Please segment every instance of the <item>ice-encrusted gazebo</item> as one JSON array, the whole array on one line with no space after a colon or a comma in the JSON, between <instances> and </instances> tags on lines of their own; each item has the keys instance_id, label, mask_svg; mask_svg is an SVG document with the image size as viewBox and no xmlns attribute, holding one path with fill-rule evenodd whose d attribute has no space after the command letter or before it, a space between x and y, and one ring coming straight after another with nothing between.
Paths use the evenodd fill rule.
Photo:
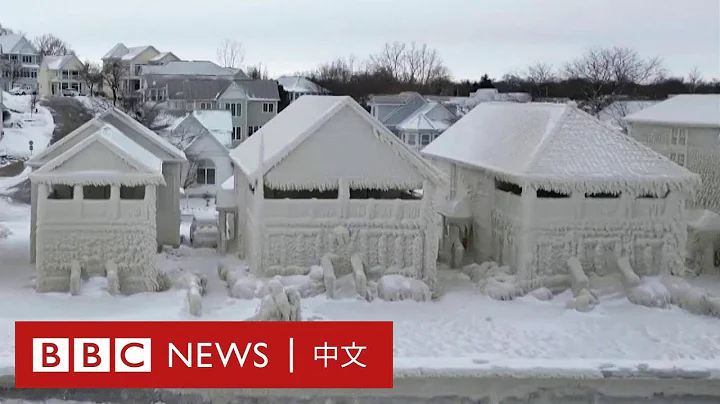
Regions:
<instances>
[{"instance_id":1,"label":"ice-encrusted gazebo","mask_svg":"<svg viewBox=\"0 0 720 404\"><path fill-rule=\"evenodd\" d=\"M698 176L570 104L492 102L480 104L421 152L450 174L450 190L454 198L448 201L446 217L458 214L456 207L470 206L473 250L475 262L495 261L511 267L523 278L567 272L569 258L577 258L585 271L603 275L618 267L618 260L625 256L637 274L655 274L683 270L687 235L686 201L698 188L701 180Z\"/></svg>"},{"instance_id":2,"label":"ice-encrusted gazebo","mask_svg":"<svg viewBox=\"0 0 720 404\"><path fill-rule=\"evenodd\" d=\"M94 133L43 165L30 175L33 186L37 186L37 235L36 246L37 290L41 292L70 290L73 261L80 265L82 276L106 276L108 266L115 268L120 292L127 294L156 290L158 281L155 265L156 243L156 188L165 184L162 171L163 161L126 136L111 124L104 124Z\"/></svg>"}]
</instances>

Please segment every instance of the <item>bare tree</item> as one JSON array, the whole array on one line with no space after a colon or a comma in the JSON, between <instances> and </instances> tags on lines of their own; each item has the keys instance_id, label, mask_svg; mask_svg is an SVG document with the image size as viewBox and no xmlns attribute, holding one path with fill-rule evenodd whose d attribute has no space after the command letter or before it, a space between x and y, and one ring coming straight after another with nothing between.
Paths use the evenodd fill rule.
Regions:
<instances>
[{"instance_id":1,"label":"bare tree","mask_svg":"<svg viewBox=\"0 0 720 404\"><path fill-rule=\"evenodd\" d=\"M102 69L102 76L104 84L106 84L112 93L113 106L117 105L117 101L120 94L121 87L124 74L124 68L119 60L115 60L106 62Z\"/></svg>"},{"instance_id":2,"label":"bare tree","mask_svg":"<svg viewBox=\"0 0 720 404\"><path fill-rule=\"evenodd\" d=\"M527 80L534 88L540 96L547 98L549 97L549 92L550 84L556 81L557 77L551 64L537 62L529 67L526 74Z\"/></svg>"},{"instance_id":3,"label":"bare tree","mask_svg":"<svg viewBox=\"0 0 720 404\"><path fill-rule=\"evenodd\" d=\"M260 80L260 79L264 80L268 80L270 78L267 66L264 66L262 62L261 62L256 65L252 66L248 66L246 69L246 74L252 79Z\"/></svg>"},{"instance_id":4,"label":"bare tree","mask_svg":"<svg viewBox=\"0 0 720 404\"><path fill-rule=\"evenodd\" d=\"M383 50L374 55L370 56L370 62L375 70L388 72L395 80L401 81L403 75L404 75L407 45L398 41L393 41L395 42L385 44Z\"/></svg>"},{"instance_id":5,"label":"bare tree","mask_svg":"<svg viewBox=\"0 0 720 404\"><path fill-rule=\"evenodd\" d=\"M0 58L0 76L5 77L8 81L11 88L15 85L16 81L22 77L22 72L23 68L21 62L17 60L4 59ZM2 52L0 52L0 56L2 56Z\"/></svg>"},{"instance_id":6,"label":"bare tree","mask_svg":"<svg viewBox=\"0 0 720 404\"><path fill-rule=\"evenodd\" d=\"M89 91L88 90L88 95L93 96L95 87L101 87L103 80L103 76L101 68L98 64L86 60L83 64L79 72L80 79L84 82Z\"/></svg>"},{"instance_id":7,"label":"bare tree","mask_svg":"<svg viewBox=\"0 0 720 404\"><path fill-rule=\"evenodd\" d=\"M588 101L588 110L595 115L621 95L629 95L637 84L646 84L662 76L664 72L661 59L656 57L644 59L636 52L629 48L613 47L611 48L594 48L587 50L584 55L568 63L564 67L565 77L570 80L577 80L583 82L583 92Z\"/></svg>"},{"instance_id":8,"label":"bare tree","mask_svg":"<svg viewBox=\"0 0 720 404\"><path fill-rule=\"evenodd\" d=\"M688 87L689 93L695 93L699 87L703 84L704 80L702 75L697 66L694 66L688 74L686 81Z\"/></svg>"},{"instance_id":9,"label":"bare tree","mask_svg":"<svg viewBox=\"0 0 720 404\"><path fill-rule=\"evenodd\" d=\"M240 68L243 64L245 55L242 43L232 39L226 38L216 50L216 58L218 63L224 67L229 68Z\"/></svg>"},{"instance_id":10,"label":"bare tree","mask_svg":"<svg viewBox=\"0 0 720 404\"><path fill-rule=\"evenodd\" d=\"M373 71L388 73L397 81L406 84L426 85L439 80L449 78L449 70L444 65L437 50L425 44L418 45L414 41L409 44L396 41L391 43L386 43L382 51L370 57L370 65Z\"/></svg>"},{"instance_id":11,"label":"bare tree","mask_svg":"<svg viewBox=\"0 0 720 404\"><path fill-rule=\"evenodd\" d=\"M13 35L17 32L16 31L0 23L0 35Z\"/></svg>"},{"instance_id":12,"label":"bare tree","mask_svg":"<svg viewBox=\"0 0 720 404\"><path fill-rule=\"evenodd\" d=\"M34 90L31 94L30 99L30 107L31 115L36 112L37 112L38 96L38 92Z\"/></svg>"},{"instance_id":13,"label":"bare tree","mask_svg":"<svg viewBox=\"0 0 720 404\"><path fill-rule=\"evenodd\" d=\"M32 41L41 56L46 56L50 55L55 56L60 56L64 55L75 54L74 50L70 46L69 44L56 36L52 34L44 34L44 35L37 37Z\"/></svg>"},{"instance_id":14,"label":"bare tree","mask_svg":"<svg viewBox=\"0 0 720 404\"><path fill-rule=\"evenodd\" d=\"M140 123L150 129L156 132L167 129L170 125L168 122L159 122L160 113L162 112L161 103L156 101L145 101L142 96L136 93L124 92L120 98L119 108Z\"/></svg>"}]
</instances>

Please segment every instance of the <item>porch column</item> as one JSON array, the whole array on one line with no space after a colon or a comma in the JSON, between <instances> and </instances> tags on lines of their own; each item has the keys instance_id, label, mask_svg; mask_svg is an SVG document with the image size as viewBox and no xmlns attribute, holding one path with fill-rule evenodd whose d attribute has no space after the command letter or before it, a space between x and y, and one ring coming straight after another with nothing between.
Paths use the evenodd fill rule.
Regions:
<instances>
[{"instance_id":1,"label":"porch column","mask_svg":"<svg viewBox=\"0 0 720 404\"><path fill-rule=\"evenodd\" d=\"M76 217L80 218L83 214L83 208L82 204L83 196L83 185L73 185L73 199Z\"/></svg>"},{"instance_id":2,"label":"porch column","mask_svg":"<svg viewBox=\"0 0 720 404\"><path fill-rule=\"evenodd\" d=\"M218 219L219 223L219 237L220 235L218 246L218 252L222 254L227 253L227 246L226 248L227 240L227 213L224 211L219 211L219 215Z\"/></svg>"},{"instance_id":3,"label":"porch column","mask_svg":"<svg viewBox=\"0 0 720 404\"><path fill-rule=\"evenodd\" d=\"M517 243L515 252L518 277L522 280L529 280L533 277L535 272L533 263L535 259L532 252L532 247L534 243L534 236L531 234L534 205L536 197L536 189L529 184L523 184L521 198L521 227L519 237L516 237Z\"/></svg>"},{"instance_id":4,"label":"porch column","mask_svg":"<svg viewBox=\"0 0 720 404\"><path fill-rule=\"evenodd\" d=\"M347 218L349 209L349 200L350 196L349 190L349 186L346 179L340 177L338 187L339 185L338 194L338 200L340 204L341 216L343 218Z\"/></svg>"},{"instance_id":5,"label":"porch column","mask_svg":"<svg viewBox=\"0 0 720 404\"><path fill-rule=\"evenodd\" d=\"M110 201L113 207L114 217L116 219L120 217L120 185L111 185Z\"/></svg>"}]
</instances>

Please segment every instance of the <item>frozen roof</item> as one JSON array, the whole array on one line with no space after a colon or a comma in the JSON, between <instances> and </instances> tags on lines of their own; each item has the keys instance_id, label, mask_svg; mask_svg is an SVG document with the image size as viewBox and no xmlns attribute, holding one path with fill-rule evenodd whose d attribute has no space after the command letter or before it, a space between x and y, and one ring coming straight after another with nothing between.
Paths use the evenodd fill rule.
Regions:
<instances>
[{"instance_id":1,"label":"frozen roof","mask_svg":"<svg viewBox=\"0 0 720 404\"><path fill-rule=\"evenodd\" d=\"M26 43L24 42L27 41L23 35L0 35L0 48L4 54L14 53L18 53L22 48L22 43ZM34 48L34 46L28 41L27 43Z\"/></svg>"},{"instance_id":2,"label":"frozen roof","mask_svg":"<svg viewBox=\"0 0 720 404\"><path fill-rule=\"evenodd\" d=\"M150 59L150 61L155 62L160 61L167 56L171 55L176 58L178 57L171 52L162 52Z\"/></svg>"},{"instance_id":3,"label":"frozen roof","mask_svg":"<svg viewBox=\"0 0 720 404\"><path fill-rule=\"evenodd\" d=\"M91 135L43 165L34 173L33 178L42 182L73 184L122 184L129 185L152 184L165 184L162 172L163 161L129 138L112 125L104 124ZM54 170L72 157L84 151L87 147L96 142L100 142L113 151L130 166L135 168L139 172L131 173L122 171L96 170L92 167L55 174Z\"/></svg>"},{"instance_id":4,"label":"frozen roof","mask_svg":"<svg viewBox=\"0 0 720 404\"><path fill-rule=\"evenodd\" d=\"M224 68L210 61L173 61L163 65L156 66L154 65L142 67L142 75L166 75L189 76L233 76L238 72L234 69Z\"/></svg>"},{"instance_id":5,"label":"frozen roof","mask_svg":"<svg viewBox=\"0 0 720 404\"><path fill-rule=\"evenodd\" d=\"M263 141L263 174L268 172L309 136L316 132L316 129L326 122L342 108L348 106L354 109L374 127L377 135L392 147L396 147L398 154L419 169L428 178L437 183L444 180L443 176L435 167L412 151L392 133L349 96L330 96L306 95L293 102L279 114L264 125L252 136L247 139L229 153L235 164L250 178L257 177L260 166L259 158L261 138Z\"/></svg>"},{"instance_id":6,"label":"frozen roof","mask_svg":"<svg viewBox=\"0 0 720 404\"><path fill-rule=\"evenodd\" d=\"M49 70L59 70L72 60L78 58L74 55L66 55L62 56L43 56L43 63L46 64Z\"/></svg>"},{"instance_id":7,"label":"frozen roof","mask_svg":"<svg viewBox=\"0 0 720 404\"><path fill-rule=\"evenodd\" d=\"M278 83L283 86L284 90L288 92L304 93L325 94L329 92L327 90L303 76L284 76L277 79Z\"/></svg>"},{"instance_id":8,"label":"frozen roof","mask_svg":"<svg viewBox=\"0 0 720 404\"><path fill-rule=\"evenodd\" d=\"M622 192L631 187L639 192L658 193L672 189L693 192L699 183L698 176L573 106L565 104L490 102L481 103L422 150L422 154L444 159L486 171L502 180L542 187L551 190L570 192L577 190L588 192Z\"/></svg>"},{"instance_id":9,"label":"frozen roof","mask_svg":"<svg viewBox=\"0 0 720 404\"><path fill-rule=\"evenodd\" d=\"M222 97L226 99L246 98L250 99L267 100L279 100L278 82L274 80L234 80L223 93Z\"/></svg>"},{"instance_id":10,"label":"frozen roof","mask_svg":"<svg viewBox=\"0 0 720 404\"><path fill-rule=\"evenodd\" d=\"M680 94L672 97L666 100L635 113L624 118L627 122L664 124L690 126L711 127L716 128L720 127L720 94Z\"/></svg>"},{"instance_id":11,"label":"frozen roof","mask_svg":"<svg viewBox=\"0 0 720 404\"><path fill-rule=\"evenodd\" d=\"M168 100L214 100L224 92L229 86L232 81L227 78L209 76L201 77L193 77L183 78L175 76L171 78L167 78L167 76L146 76L148 83L148 88L162 88L167 87Z\"/></svg>"},{"instance_id":12,"label":"frozen roof","mask_svg":"<svg viewBox=\"0 0 720 404\"><path fill-rule=\"evenodd\" d=\"M233 125L231 112L226 110L197 110L192 113L196 119L223 145L230 145L232 142L232 131Z\"/></svg>"}]
</instances>

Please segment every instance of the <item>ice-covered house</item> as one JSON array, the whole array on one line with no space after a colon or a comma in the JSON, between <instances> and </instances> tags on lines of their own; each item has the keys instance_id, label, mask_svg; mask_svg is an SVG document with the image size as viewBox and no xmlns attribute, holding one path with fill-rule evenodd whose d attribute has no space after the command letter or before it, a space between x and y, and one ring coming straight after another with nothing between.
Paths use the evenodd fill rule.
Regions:
<instances>
[{"instance_id":1,"label":"ice-covered house","mask_svg":"<svg viewBox=\"0 0 720 404\"><path fill-rule=\"evenodd\" d=\"M233 126L231 112L224 110L196 110L189 114L172 129L169 136L169 141L184 151L189 163L183 169L182 183L186 195L191 196L216 195L217 191L222 183L232 176L232 166L228 151L233 145Z\"/></svg>"},{"instance_id":2,"label":"ice-covered house","mask_svg":"<svg viewBox=\"0 0 720 404\"><path fill-rule=\"evenodd\" d=\"M94 134L101 128L108 124L119 130L122 134L148 151L162 161L162 173L165 185L159 185L157 189L155 221L157 245L179 245L180 241L179 231L180 223L180 199L181 169L187 161L183 152L179 150L167 141L126 114L118 109L112 108L94 118L32 157L26 164L36 170L67 151ZM31 261L35 263L36 255L36 233L38 210L38 188L37 183L32 185L31 192ZM95 161L98 167L102 167L102 161Z\"/></svg>"},{"instance_id":3,"label":"ice-covered house","mask_svg":"<svg viewBox=\"0 0 720 404\"><path fill-rule=\"evenodd\" d=\"M348 253L359 252L367 268L377 266L407 268L412 275L434 284L440 225L432 200L444 182L442 173L410 149L350 97L307 95L298 99L230 153L235 165L233 190L222 190L233 194L231 211L224 204L225 198L217 198L221 227L228 221L235 229L236 239L229 242L231 248L236 247L248 260L253 269L265 275L274 275L280 267L317 265L324 254L335 251L347 263ZM221 228L221 238L228 233Z\"/></svg>"},{"instance_id":4,"label":"ice-covered house","mask_svg":"<svg viewBox=\"0 0 720 404\"><path fill-rule=\"evenodd\" d=\"M510 266L524 279L567 271L569 257L577 257L586 273L604 274L617 267L619 258L628 256L630 265L640 274L652 274L683 268L687 235L685 200L700 185L699 177L577 108L567 104L489 102L479 105L421 152L450 174L450 201L441 211L451 225L468 225L465 247L477 263L492 260ZM443 240L447 252L447 244L459 242L458 232L447 229L446 234L455 236L455 240Z\"/></svg>"},{"instance_id":5,"label":"ice-covered house","mask_svg":"<svg viewBox=\"0 0 720 404\"><path fill-rule=\"evenodd\" d=\"M163 175L163 161L110 124L98 122L85 128L86 136L52 155L30 177L34 190L33 202L37 210L35 237L37 280L36 289L41 292L73 290L71 283L79 281L80 276L105 275L112 271L116 277L119 291L126 294L156 290L158 281L155 267L156 211L156 188L166 184ZM79 264L73 269L73 260Z\"/></svg>"}]
</instances>

